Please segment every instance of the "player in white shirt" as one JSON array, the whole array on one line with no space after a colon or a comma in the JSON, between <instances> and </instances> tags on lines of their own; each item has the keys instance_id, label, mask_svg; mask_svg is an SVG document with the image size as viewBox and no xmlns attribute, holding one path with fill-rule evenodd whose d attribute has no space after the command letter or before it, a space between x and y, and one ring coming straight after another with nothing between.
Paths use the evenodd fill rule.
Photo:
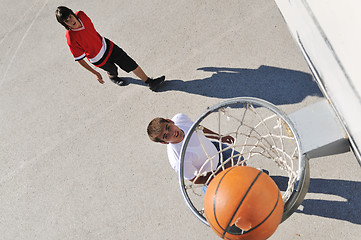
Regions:
<instances>
[{"instance_id":1,"label":"player in white shirt","mask_svg":"<svg viewBox=\"0 0 361 240\"><path fill-rule=\"evenodd\" d=\"M172 119L156 118L150 122L147 129L148 135L152 141L167 144L167 151L170 164L175 171L179 173L180 163L180 157L183 141L186 135L193 123L184 113L177 113ZM188 144L184 160L184 177L192 182L195 178L197 173L202 169L202 173L207 174L206 175L198 177L195 183L205 183L210 175L219 165L219 143L215 141L212 141L202 134L193 134ZM231 143L235 140L230 136L225 136L220 140L225 143ZM217 134L207 128L203 128L203 133L210 134L217 136ZM208 158L206 152L210 157L214 156L212 160L208 162L204 165ZM221 154L230 154L226 151ZM230 155L224 157L226 160Z\"/></svg>"}]
</instances>

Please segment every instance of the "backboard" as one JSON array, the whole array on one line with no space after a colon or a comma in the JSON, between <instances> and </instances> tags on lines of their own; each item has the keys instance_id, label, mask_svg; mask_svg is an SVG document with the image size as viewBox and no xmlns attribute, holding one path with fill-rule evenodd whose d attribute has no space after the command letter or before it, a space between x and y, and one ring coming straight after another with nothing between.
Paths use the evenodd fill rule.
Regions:
<instances>
[{"instance_id":1,"label":"backboard","mask_svg":"<svg viewBox=\"0 0 361 240\"><path fill-rule=\"evenodd\" d=\"M321 90L329 102L344 127L354 153L360 164L361 164L361 81L361 15L359 11L361 8L361 2L358 0L347 0L343 1L331 0L275 0L276 3L283 17L289 28L291 34L297 43L305 58Z\"/></svg>"}]
</instances>

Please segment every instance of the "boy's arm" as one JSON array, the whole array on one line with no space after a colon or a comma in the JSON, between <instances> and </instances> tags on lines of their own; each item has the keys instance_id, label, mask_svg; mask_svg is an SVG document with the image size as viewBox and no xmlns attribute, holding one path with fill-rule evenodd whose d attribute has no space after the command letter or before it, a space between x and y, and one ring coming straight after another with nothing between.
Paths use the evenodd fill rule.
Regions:
<instances>
[{"instance_id":1,"label":"boy's arm","mask_svg":"<svg viewBox=\"0 0 361 240\"><path fill-rule=\"evenodd\" d=\"M211 176L212 172L208 172L205 176L198 176L197 180L195 176L192 180L189 181L191 181L195 184L205 184L209 178Z\"/></svg>"},{"instance_id":2,"label":"boy's arm","mask_svg":"<svg viewBox=\"0 0 361 240\"><path fill-rule=\"evenodd\" d=\"M206 137L212 139L217 139L218 141L219 137L219 134L218 134L214 132L209 129L205 128L207 127L200 126L204 133ZM231 136L224 136L220 138L221 142L226 143L232 144L234 142L234 138Z\"/></svg>"},{"instance_id":3,"label":"boy's arm","mask_svg":"<svg viewBox=\"0 0 361 240\"><path fill-rule=\"evenodd\" d=\"M88 64L87 63L84 59L82 59L78 61L79 64L86 69L95 75L96 79L100 82L99 83L103 84L104 82L100 73L94 69Z\"/></svg>"}]
</instances>

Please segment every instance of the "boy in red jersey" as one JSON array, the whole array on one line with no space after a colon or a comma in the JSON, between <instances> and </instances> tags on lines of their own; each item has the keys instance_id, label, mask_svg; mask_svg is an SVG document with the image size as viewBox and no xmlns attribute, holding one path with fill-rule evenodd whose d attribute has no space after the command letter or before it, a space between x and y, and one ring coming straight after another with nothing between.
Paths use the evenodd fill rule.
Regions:
<instances>
[{"instance_id":1,"label":"boy in red jersey","mask_svg":"<svg viewBox=\"0 0 361 240\"><path fill-rule=\"evenodd\" d=\"M84 12L80 11L75 13L70 9L63 6L59 6L56 11L56 15L57 21L67 29L66 35L67 43L74 58L83 67L95 75L96 79L102 84L104 83L101 74L84 61L85 56L94 66L101 68L106 71L110 79L115 83L119 85L125 85L125 80L118 77L117 65L123 70L129 73L131 71L144 82L148 85L151 90L156 90L165 81L165 76L154 79L148 77L136 62L130 57L118 46L108 39L101 36L96 30L91 20Z\"/></svg>"}]
</instances>

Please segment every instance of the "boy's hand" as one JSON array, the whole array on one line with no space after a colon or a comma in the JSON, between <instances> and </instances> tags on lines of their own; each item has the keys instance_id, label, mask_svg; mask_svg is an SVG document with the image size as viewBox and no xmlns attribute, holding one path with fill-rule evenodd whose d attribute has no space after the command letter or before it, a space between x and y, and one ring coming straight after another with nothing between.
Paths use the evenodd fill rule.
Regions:
<instances>
[{"instance_id":1,"label":"boy's hand","mask_svg":"<svg viewBox=\"0 0 361 240\"><path fill-rule=\"evenodd\" d=\"M231 136L225 136L221 138L221 142L230 144L234 143L234 138Z\"/></svg>"},{"instance_id":2,"label":"boy's hand","mask_svg":"<svg viewBox=\"0 0 361 240\"><path fill-rule=\"evenodd\" d=\"M94 73L96 77L96 79L100 82L98 83L104 84L104 82L102 78L102 76L99 72L95 72L97 73Z\"/></svg>"},{"instance_id":3,"label":"boy's hand","mask_svg":"<svg viewBox=\"0 0 361 240\"><path fill-rule=\"evenodd\" d=\"M87 63L84 59L82 59L78 61L79 64L86 69L95 75L96 79L100 82L99 83L103 84L104 82L102 78L102 75L90 66Z\"/></svg>"}]
</instances>

